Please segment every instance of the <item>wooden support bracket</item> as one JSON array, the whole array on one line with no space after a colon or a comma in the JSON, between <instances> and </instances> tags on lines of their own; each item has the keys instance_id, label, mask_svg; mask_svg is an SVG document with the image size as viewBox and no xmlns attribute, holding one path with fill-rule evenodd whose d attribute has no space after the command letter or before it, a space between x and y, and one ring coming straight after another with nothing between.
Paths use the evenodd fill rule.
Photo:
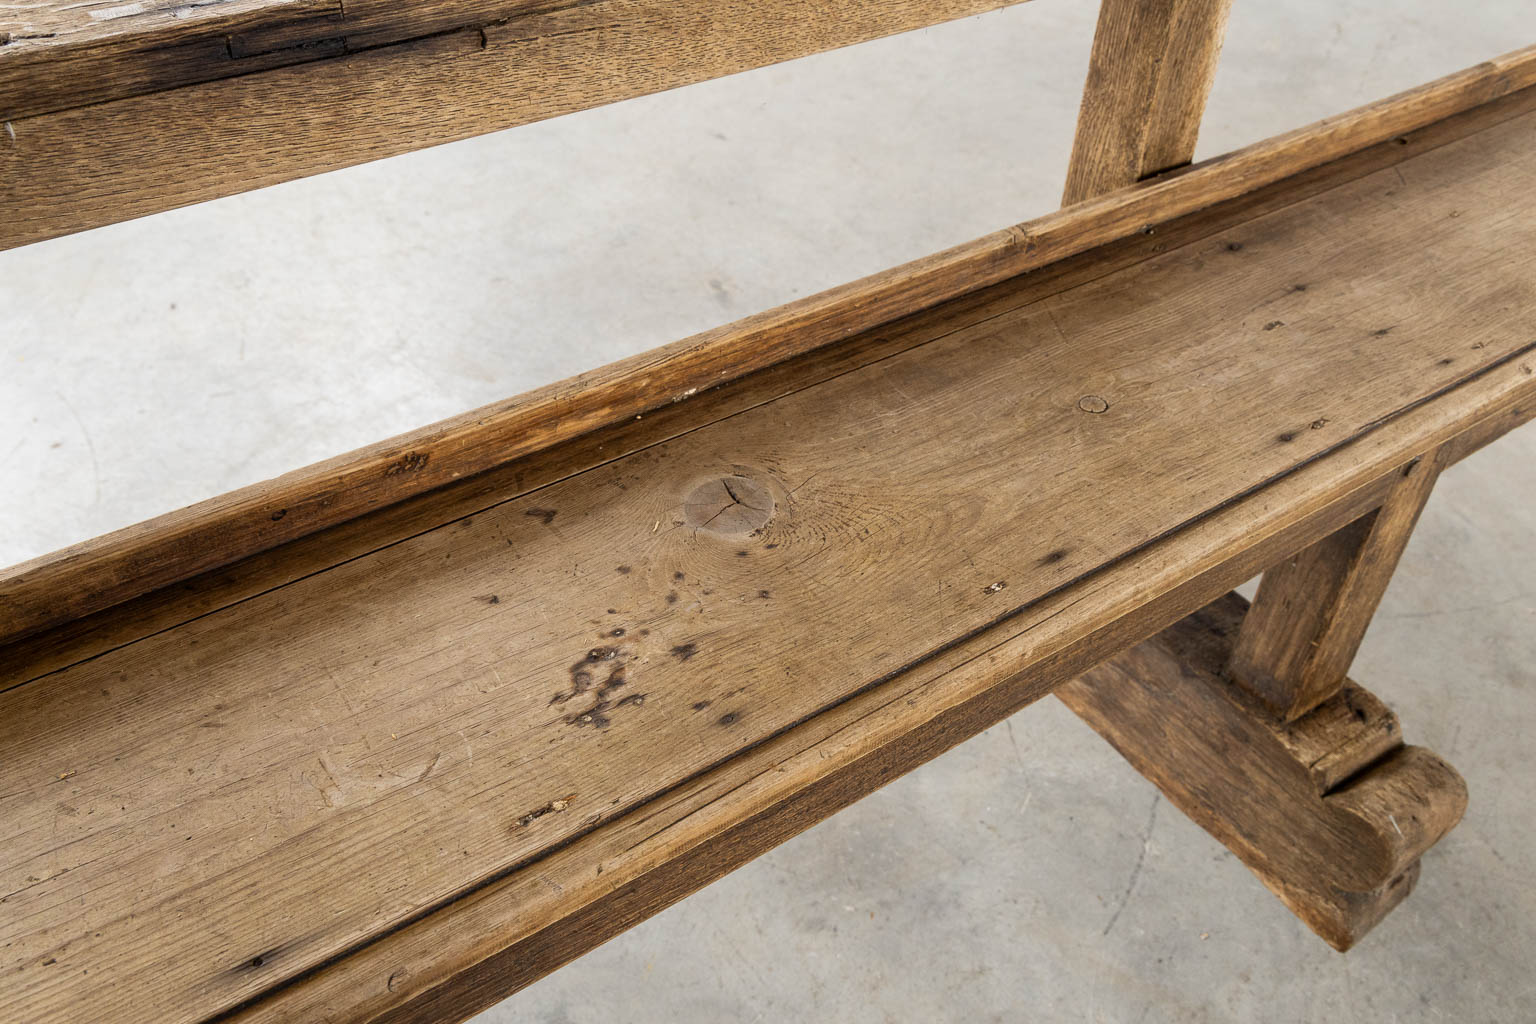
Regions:
<instances>
[{"instance_id":1,"label":"wooden support bracket","mask_svg":"<svg viewBox=\"0 0 1536 1024\"><path fill-rule=\"evenodd\" d=\"M1234 592L1057 690L1058 695L1184 812L1234 852L1301 919L1339 951L1348 950L1410 892L1418 876L1420 856L1459 821L1466 804L1466 786L1453 768L1425 749L1403 745L1397 718L1375 697L1347 679L1334 694L1294 721L1282 721L1224 674L1248 604Z\"/></svg>"},{"instance_id":2,"label":"wooden support bracket","mask_svg":"<svg viewBox=\"0 0 1536 1024\"><path fill-rule=\"evenodd\" d=\"M1445 453L1438 452L1410 463L1383 506L1266 571L1235 645L1229 670L1234 678L1286 721L1298 718L1338 691L1441 469Z\"/></svg>"}]
</instances>

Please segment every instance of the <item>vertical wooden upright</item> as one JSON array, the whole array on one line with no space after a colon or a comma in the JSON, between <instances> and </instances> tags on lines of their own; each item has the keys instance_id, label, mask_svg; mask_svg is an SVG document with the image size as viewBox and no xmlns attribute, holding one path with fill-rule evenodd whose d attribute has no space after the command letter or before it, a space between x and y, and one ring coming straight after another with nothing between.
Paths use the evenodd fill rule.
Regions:
<instances>
[{"instance_id":1,"label":"vertical wooden upright","mask_svg":"<svg viewBox=\"0 0 1536 1024\"><path fill-rule=\"evenodd\" d=\"M1062 204L1071 205L1192 161L1202 115L1216 69L1231 0L1102 0Z\"/></svg>"},{"instance_id":2,"label":"vertical wooden upright","mask_svg":"<svg viewBox=\"0 0 1536 1024\"><path fill-rule=\"evenodd\" d=\"M1266 571L1253 604L1243 622L1228 668L1230 675L1285 721L1293 721L1338 692L1440 471L1439 459L1433 455L1414 462L1381 508Z\"/></svg>"}]
</instances>

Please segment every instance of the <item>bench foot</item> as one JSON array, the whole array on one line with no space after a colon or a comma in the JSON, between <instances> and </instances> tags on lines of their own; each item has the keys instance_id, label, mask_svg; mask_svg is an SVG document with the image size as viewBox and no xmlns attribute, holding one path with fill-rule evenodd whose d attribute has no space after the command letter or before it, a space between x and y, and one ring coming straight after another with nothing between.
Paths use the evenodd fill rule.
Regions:
<instances>
[{"instance_id":1,"label":"bench foot","mask_svg":"<svg viewBox=\"0 0 1536 1024\"><path fill-rule=\"evenodd\" d=\"M1248 604L1239 595L1230 594L1057 690L1058 695L1185 813L1235 853L1307 925L1339 951L1350 948L1414 888L1421 855L1459 821L1466 805L1466 787L1458 773L1432 752L1403 744L1397 719L1377 698L1350 680L1306 714L1288 722L1227 678L1226 670Z\"/></svg>"}]
</instances>

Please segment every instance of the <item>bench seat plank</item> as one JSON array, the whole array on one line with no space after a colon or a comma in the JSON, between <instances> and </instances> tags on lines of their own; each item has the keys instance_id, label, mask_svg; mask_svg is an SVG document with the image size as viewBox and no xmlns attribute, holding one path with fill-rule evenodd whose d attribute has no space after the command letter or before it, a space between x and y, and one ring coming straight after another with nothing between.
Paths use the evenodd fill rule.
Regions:
<instances>
[{"instance_id":1,"label":"bench seat plank","mask_svg":"<svg viewBox=\"0 0 1536 1024\"><path fill-rule=\"evenodd\" d=\"M23 1019L199 1020L230 1011L295 978L312 988L325 967L501 881L524 878L612 828L643 844L648 821L697 784L835 717L884 685L967 652L969 670L998 678L974 643L998 629L1108 589L1122 612L1157 597L1115 581L1116 568L1243 505L1264 508L1273 488L1330 463L1330 505L1362 466L1388 470L1430 436L1529 400L1536 333L1536 114L1523 115L1045 298L1009 305L1007 287L911 348L560 480L221 609L0 693L0 817L9 827L0 860L0 1017ZM1175 580L1211 567L1190 548L1162 567ZM1082 637L1114 620L1075 620Z\"/></svg>"}]
</instances>

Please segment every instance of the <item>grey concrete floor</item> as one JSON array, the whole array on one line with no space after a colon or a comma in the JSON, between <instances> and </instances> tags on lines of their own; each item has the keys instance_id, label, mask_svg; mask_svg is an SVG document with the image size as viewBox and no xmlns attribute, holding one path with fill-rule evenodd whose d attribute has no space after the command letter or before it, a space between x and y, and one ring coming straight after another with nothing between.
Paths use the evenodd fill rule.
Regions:
<instances>
[{"instance_id":1,"label":"grey concrete floor","mask_svg":"<svg viewBox=\"0 0 1536 1024\"><path fill-rule=\"evenodd\" d=\"M1004 12L0 255L0 564L9 564L1049 211L1059 192L1096 5L1040 0ZM1050 700L1027 710L486 1013L480 1022L617 1020L1536 1021L1535 763L1525 737L1536 733L1536 427L1454 468L1438 487L1354 672L1400 711L1409 739L1441 752L1466 775L1473 796L1466 822L1427 857L1420 890L1351 955L1334 954L1071 715ZM1381 96L1536 40L1536 4L1523 0L1454 5L1420 0L1238 0L1201 147L1207 156Z\"/></svg>"}]
</instances>

